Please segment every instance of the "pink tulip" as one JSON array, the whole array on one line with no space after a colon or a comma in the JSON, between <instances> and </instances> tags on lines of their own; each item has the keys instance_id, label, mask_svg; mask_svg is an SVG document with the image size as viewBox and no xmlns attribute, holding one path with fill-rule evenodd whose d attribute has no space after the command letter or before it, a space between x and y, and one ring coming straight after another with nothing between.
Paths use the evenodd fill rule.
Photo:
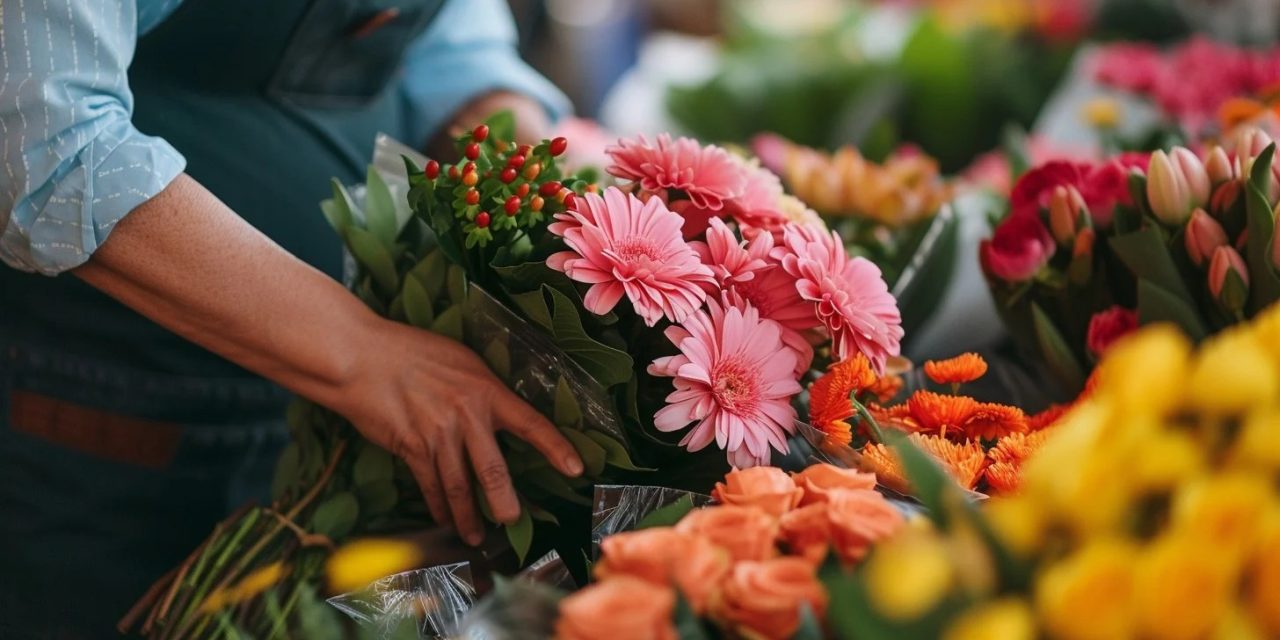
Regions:
<instances>
[{"instance_id":1,"label":"pink tulip","mask_svg":"<svg viewBox=\"0 0 1280 640\"><path fill-rule=\"evenodd\" d=\"M1209 154L1205 163L1206 171L1213 185L1220 184L1232 180L1236 177L1234 165L1222 147L1215 147Z\"/></svg>"},{"instance_id":2,"label":"pink tulip","mask_svg":"<svg viewBox=\"0 0 1280 640\"><path fill-rule=\"evenodd\" d=\"M1074 186L1059 186L1054 190L1049 203L1049 212L1050 228L1055 239L1061 244L1065 245L1070 244L1078 228L1088 223L1080 216L1087 207L1079 191Z\"/></svg>"},{"instance_id":3,"label":"pink tulip","mask_svg":"<svg viewBox=\"0 0 1280 640\"><path fill-rule=\"evenodd\" d=\"M1192 209L1191 189L1182 173L1171 158L1162 151L1155 151L1151 156L1147 178L1147 195L1151 210L1160 221L1172 226L1180 225L1187 219Z\"/></svg>"},{"instance_id":4,"label":"pink tulip","mask_svg":"<svg viewBox=\"0 0 1280 640\"><path fill-rule=\"evenodd\" d=\"M1214 251L1210 264L1208 276L1208 286L1213 297L1229 311L1236 312L1240 311L1244 300L1225 300L1223 296L1224 288L1229 274L1233 272L1241 279L1247 292L1249 285L1249 276L1247 267L1243 259L1235 249L1229 246L1220 246Z\"/></svg>"},{"instance_id":5,"label":"pink tulip","mask_svg":"<svg viewBox=\"0 0 1280 640\"><path fill-rule=\"evenodd\" d=\"M1206 204L1209 199L1211 183L1209 176L1203 163L1194 153L1184 147L1175 147L1171 152L1170 157L1188 187L1191 200L1193 207L1200 207Z\"/></svg>"},{"instance_id":6,"label":"pink tulip","mask_svg":"<svg viewBox=\"0 0 1280 640\"><path fill-rule=\"evenodd\" d=\"M1217 248L1228 244L1228 239L1225 231L1222 226L1202 209L1197 208L1193 213L1186 227L1184 236L1187 253L1195 265L1202 266L1211 258Z\"/></svg>"}]
</instances>

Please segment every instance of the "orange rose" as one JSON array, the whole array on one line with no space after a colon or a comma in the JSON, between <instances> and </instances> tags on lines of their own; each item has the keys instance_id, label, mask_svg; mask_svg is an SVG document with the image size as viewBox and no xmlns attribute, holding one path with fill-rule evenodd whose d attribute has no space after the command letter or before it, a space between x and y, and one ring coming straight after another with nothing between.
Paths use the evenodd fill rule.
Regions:
<instances>
[{"instance_id":1,"label":"orange rose","mask_svg":"<svg viewBox=\"0 0 1280 640\"><path fill-rule=\"evenodd\" d=\"M830 544L831 528L825 501L798 508L784 515L780 520L780 538L792 553L804 558L817 566L825 559Z\"/></svg>"},{"instance_id":2,"label":"orange rose","mask_svg":"<svg viewBox=\"0 0 1280 640\"><path fill-rule=\"evenodd\" d=\"M775 467L755 467L730 471L725 477L725 482L716 484L712 496L722 504L744 506L757 506L775 517L779 517L797 505L803 493L786 473Z\"/></svg>"},{"instance_id":3,"label":"orange rose","mask_svg":"<svg viewBox=\"0 0 1280 640\"><path fill-rule=\"evenodd\" d=\"M640 579L628 576L618 576L595 584L562 599L559 608L560 616L555 625L555 637L559 640L675 640L679 637L672 620L676 597L671 588L659 587Z\"/></svg>"},{"instance_id":4,"label":"orange rose","mask_svg":"<svg viewBox=\"0 0 1280 640\"><path fill-rule=\"evenodd\" d=\"M803 490L802 506L827 501L829 493L833 490L844 489L875 489L876 477L874 473L864 473L823 463L814 465L793 476L794 483Z\"/></svg>"},{"instance_id":5,"label":"orange rose","mask_svg":"<svg viewBox=\"0 0 1280 640\"><path fill-rule=\"evenodd\" d=\"M775 541L778 529L777 520L758 507L723 505L695 510L686 515L676 526L676 531L702 537L728 551L733 563L748 560L765 560L776 555Z\"/></svg>"},{"instance_id":6,"label":"orange rose","mask_svg":"<svg viewBox=\"0 0 1280 640\"><path fill-rule=\"evenodd\" d=\"M826 611L828 596L816 577L814 567L802 558L779 558L763 562L744 562L736 565L725 585L718 613L723 620L744 636L751 634L774 640L790 638L799 629L801 608L806 603L818 619L822 619Z\"/></svg>"},{"instance_id":7,"label":"orange rose","mask_svg":"<svg viewBox=\"0 0 1280 640\"><path fill-rule=\"evenodd\" d=\"M675 585L689 602L695 613L704 613L708 600L719 590L722 580L729 570L730 560L728 552L703 537L679 532L670 528L653 528L610 535L601 542L601 558L593 569L598 580L604 580L620 576L636 577L659 586Z\"/></svg>"},{"instance_id":8,"label":"orange rose","mask_svg":"<svg viewBox=\"0 0 1280 640\"><path fill-rule=\"evenodd\" d=\"M831 537L833 545L844 562L853 563L860 561L866 554L871 545L896 533L905 523L904 515L877 492L870 490L835 490L830 493L827 505L827 513L831 528Z\"/></svg>"}]
</instances>

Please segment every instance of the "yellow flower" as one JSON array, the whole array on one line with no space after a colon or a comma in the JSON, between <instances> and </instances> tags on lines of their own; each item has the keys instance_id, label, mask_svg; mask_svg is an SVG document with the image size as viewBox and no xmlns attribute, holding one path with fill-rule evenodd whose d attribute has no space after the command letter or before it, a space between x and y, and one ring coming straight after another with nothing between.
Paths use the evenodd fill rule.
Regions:
<instances>
[{"instance_id":1,"label":"yellow flower","mask_svg":"<svg viewBox=\"0 0 1280 640\"><path fill-rule=\"evenodd\" d=\"M1269 409L1253 412L1245 419L1228 458L1229 464L1235 468L1267 472L1274 472L1280 469L1280 411Z\"/></svg>"},{"instance_id":2,"label":"yellow flower","mask_svg":"<svg viewBox=\"0 0 1280 640\"><path fill-rule=\"evenodd\" d=\"M1142 451L1132 459L1132 481L1142 490L1161 490L1172 489L1188 478L1196 476L1203 465L1204 461L1201 449L1192 436L1184 431L1159 431L1153 433L1141 446Z\"/></svg>"},{"instance_id":3,"label":"yellow flower","mask_svg":"<svg viewBox=\"0 0 1280 640\"><path fill-rule=\"evenodd\" d=\"M1264 640L1268 637L1260 629L1257 622L1251 618L1237 606L1233 605L1228 610L1221 618L1213 631L1208 637L1212 640ZM1280 630L1275 633L1280 634Z\"/></svg>"},{"instance_id":4,"label":"yellow flower","mask_svg":"<svg viewBox=\"0 0 1280 640\"><path fill-rule=\"evenodd\" d=\"M1132 562L1135 552L1133 545L1116 540L1097 539L1042 572L1036 583L1036 608L1048 632L1053 636L1068 640L1097 638L1101 639L1132 637L1134 592Z\"/></svg>"},{"instance_id":5,"label":"yellow flower","mask_svg":"<svg viewBox=\"0 0 1280 640\"><path fill-rule=\"evenodd\" d=\"M1219 563L1234 568L1252 551L1263 532L1274 500L1271 484L1266 477L1252 474L1231 473L1222 475L1197 479L1182 487L1175 497L1173 508L1173 525L1180 530L1196 537L1207 550L1211 550Z\"/></svg>"},{"instance_id":6,"label":"yellow flower","mask_svg":"<svg viewBox=\"0 0 1280 640\"><path fill-rule=\"evenodd\" d=\"M1256 621L1273 637L1280 636L1280 526L1271 526L1259 546L1249 567L1250 577L1250 585L1248 597L1248 606Z\"/></svg>"},{"instance_id":7,"label":"yellow flower","mask_svg":"<svg viewBox=\"0 0 1280 640\"><path fill-rule=\"evenodd\" d=\"M288 573L288 567L279 562L275 562L252 572L235 584L225 588L213 590L199 609L203 613L211 613L236 604L249 600L266 591L280 582Z\"/></svg>"},{"instance_id":8,"label":"yellow flower","mask_svg":"<svg viewBox=\"0 0 1280 640\"><path fill-rule=\"evenodd\" d=\"M1029 605L1021 599L1006 598L981 605L962 614L945 633L944 640L1031 640L1036 637L1035 622Z\"/></svg>"},{"instance_id":9,"label":"yellow flower","mask_svg":"<svg viewBox=\"0 0 1280 640\"><path fill-rule=\"evenodd\" d=\"M1122 117L1122 107L1116 100L1106 97L1099 97L1091 100L1084 105L1081 115L1085 122L1097 129L1109 130L1118 126Z\"/></svg>"},{"instance_id":10,"label":"yellow flower","mask_svg":"<svg viewBox=\"0 0 1280 640\"><path fill-rule=\"evenodd\" d=\"M1107 396L1122 414L1143 413L1153 415L1166 415L1177 408L1187 390L1190 344L1181 332L1169 325L1156 325L1147 328L1111 348L1100 366L1098 394Z\"/></svg>"},{"instance_id":11,"label":"yellow flower","mask_svg":"<svg viewBox=\"0 0 1280 640\"><path fill-rule=\"evenodd\" d=\"M335 551L326 562L326 569L331 592L344 593L361 589L373 582L384 577L419 567L423 561L423 554L419 546L406 541L390 539L369 538L352 542Z\"/></svg>"},{"instance_id":12,"label":"yellow flower","mask_svg":"<svg viewBox=\"0 0 1280 640\"><path fill-rule=\"evenodd\" d=\"M1014 551L1023 555L1030 555L1040 549L1045 542L1046 518L1042 505L1034 499L1023 496L1012 496L992 500L983 505L983 513L1002 540Z\"/></svg>"},{"instance_id":13,"label":"yellow flower","mask_svg":"<svg viewBox=\"0 0 1280 640\"><path fill-rule=\"evenodd\" d=\"M1229 330L1207 341L1201 349L1186 387L1193 407L1214 415L1240 415L1255 407L1270 405L1280 396L1280 374L1273 359L1269 357L1253 334L1245 330Z\"/></svg>"},{"instance_id":14,"label":"yellow flower","mask_svg":"<svg viewBox=\"0 0 1280 640\"><path fill-rule=\"evenodd\" d=\"M892 619L907 620L917 618L928 612L948 594L954 581L954 573L947 547L933 530L914 527L905 529L896 537L879 545L866 564L864 569L871 602L879 612Z\"/></svg>"},{"instance_id":15,"label":"yellow flower","mask_svg":"<svg viewBox=\"0 0 1280 640\"><path fill-rule=\"evenodd\" d=\"M1173 640L1203 638L1227 610L1234 586L1233 571L1222 563L1210 544L1185 535L1166 534L1140 554L1135 564L1135 590L1139 627L1145 636Z\"/></svg>"}]
</instances>

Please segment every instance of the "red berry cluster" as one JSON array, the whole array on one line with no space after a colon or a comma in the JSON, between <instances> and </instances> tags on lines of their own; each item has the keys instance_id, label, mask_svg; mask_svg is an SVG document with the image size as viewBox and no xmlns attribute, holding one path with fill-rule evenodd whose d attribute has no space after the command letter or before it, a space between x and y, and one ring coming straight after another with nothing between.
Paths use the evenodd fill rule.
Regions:
<instances>
[{"instance_id":1,"label":"red berry cluster","mask_svg":"<svg viewBox=\"0 0 1280 640\"><path fill-rule=\"evenodd\" d=\"M456 141L464 160L444 167L435 160L428 161L423 169L424 176L431 181L437 194L449 194L448 200L466 238L467 246L483 246L495 239L495 234L530 227L544 220L550 215L574 206L576 196L572 189L562 183L555 159L567 150L568 141L561 137L545 141L535 146L526 144L516 145L492 137L489 126L480 125Z\"/></svg>"}]
</instances>

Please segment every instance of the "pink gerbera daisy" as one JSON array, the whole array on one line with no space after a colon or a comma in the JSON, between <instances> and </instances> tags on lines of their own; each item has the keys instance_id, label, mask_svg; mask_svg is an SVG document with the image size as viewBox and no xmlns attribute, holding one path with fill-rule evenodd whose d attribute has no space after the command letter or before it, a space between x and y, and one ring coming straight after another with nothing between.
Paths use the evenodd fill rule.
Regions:
<instances>
[{"instance_id":1,"label":"pink gerbera daisy","mask_svg":"<svg viewBox=\"0 0 1280 640\"><path fill-rule=\"evenodd\" d=\"M778 232L788 220L781 206L784 193L780 180L777 175L762 167L758 161L734 158L746 177L746 182L742 195L729 201L725 207L748 237L754 237L756 231Z\"/></svg>"},{"instance_id":2,"label":"pink gerbera daisy","mask_svg":"<svg viewBox=\"0 0 1280 640\"><path fill-rule=\"evenodd\" d=\"M674 322L681 322L707 298L702 285L714 281L710 270L699 261L697 253L681 237L682 218L667 209L659 199L651 198L645 202L612 186L602 196L590 192L576 199L574 210L552 231L561 234L570 250L554 254L546 260L549 267L563 272L574 280L592 285L583 299L586 308L596 314L607 314L626 294L639 316L651 327L664 317Z\"/></svg>"},{"instance_id":3,"label":"pink gerbera daisy","mask_svg":"<svg viewBox=\"0 0 1280 640\"><path fill-rule=\"evenodd\" d=\"M883 371L887 358L900 354L900 341L904 334L899 310L877 266L864 258L849 258L836 233L812 227L793 225L784 229L784 246L774 250L775 257L780 257L784 270L795 279L796 289L803 299L815 305L817 317L830 334L837 356L843 360L858 352L863 353L879 371Z\"/></svg>"},{"instance_id":4,"label":"pink gerbera daisy","mask_svg":"<svg viewBox=\"0 0 1280 640\"><path fill-rule=\"evenodd\" d=\"M741 197L747 186L747 176L741 164L725 150L714 145L702 146L694 139L682 137L673 141L668 134L659 134L655 145L641 136L634 139L623 139L606 150L614 163L607 168L612 175L638 183L644 190L662 197L671 209L685 218L682 235L687 239L696 237L706 230L709 219L725 215L724 207L732 200Z\"/></svg>"},{"instance_id":5,"label":"pink gerbera daisy","mask_svg":"<svg viewBox=\"0 0 1280 640\"><path fill-rule=\"evenodd\" d=\"M772 320L762 319L754 308L725 308L710 300L706 311L698 310L681 325L669 327L665 335L680 350L680 354L655 360L647 370L651 375L674 378L675 391L666 398L667 405L654 415L655 427L662 432L676 431L696 423L679 443L692 451L702 450L713 441L726 452L731 463L740 466L768 463L772 449L788 453L787 435L794 431L796 414L790 400L802 390L794 374L795 354L782 343L782 327Z\"/></svg>"}]
</instances>

